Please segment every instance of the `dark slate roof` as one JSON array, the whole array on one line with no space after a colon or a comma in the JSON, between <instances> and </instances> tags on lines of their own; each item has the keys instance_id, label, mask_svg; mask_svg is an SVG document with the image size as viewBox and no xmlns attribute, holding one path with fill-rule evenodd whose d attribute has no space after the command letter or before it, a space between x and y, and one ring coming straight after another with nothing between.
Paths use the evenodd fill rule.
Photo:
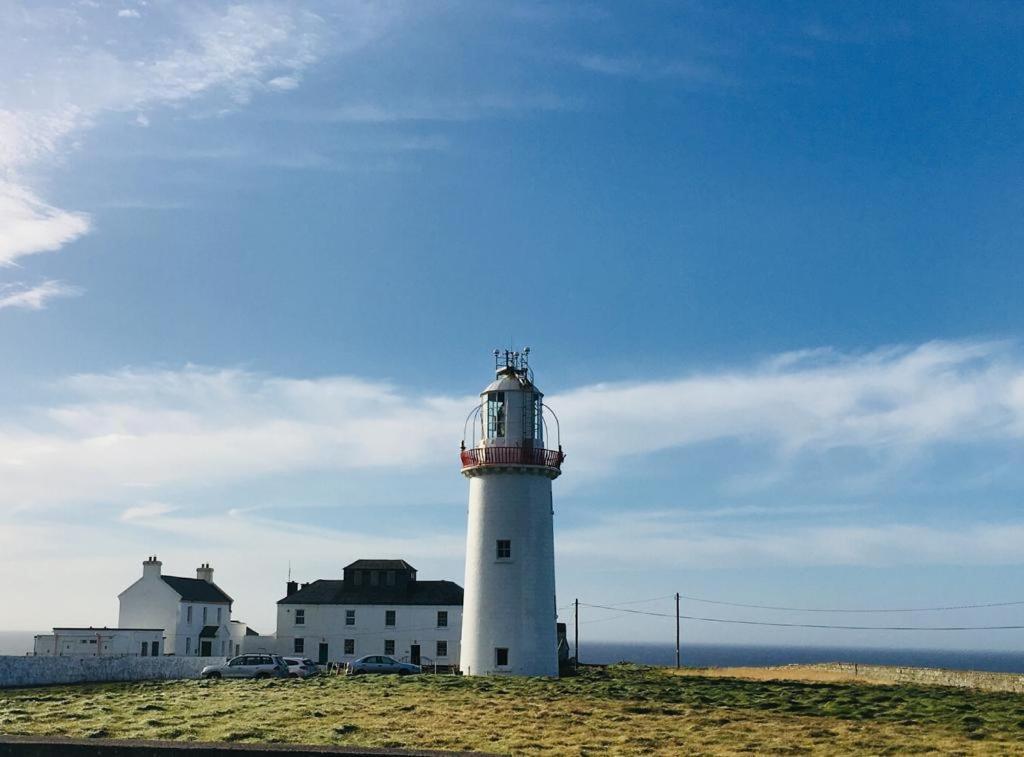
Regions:
<instances>
[{"instance_id":1,"label":"dark slate roof","mask_svg":"<svg viewBox=\"0 0 1024 757\"><path fill-rule=\"evenodd\" d=\"M345 566L345 570L353 569L366 570L414 570L416 569L404 560L399 559L395 560L383 559L359 559L350 564Z\"/></svg>"},{"instance_id":2,"label":"dark slate roof","mask_svg":"<svg viewBox=\"0 0 1024 757\"><path fill-rule=\"evenodd\" d=\"M218 630L219 627L215 625L205 625L199 635L199 638L216 638Z\"/></svg>"},{"instance_id":3,"label":"dark slate roof","mask_svg":"<svg viewBox=\"0 0 1024 757\"><path fill-rule=\"evenodd\" d=\"M188 601L218 603L232 603L233 599L215 585L204 580L189 578L161 575L162 580L180 595L182 599Z\"/></svg>"},{"instance_id":4,"label":"dark slate roof","mask_svg":"<svg viewBox=\"0 0 1024 757\"><path fill-rule=\"evenodd\" d=\"M349 586L342 580L320 580L310 583L304 588L280 600L277 604L385 605L463 605L463 588L451 581L417 581L405 587L357 586Z\"/></svg>"}]
</instances>

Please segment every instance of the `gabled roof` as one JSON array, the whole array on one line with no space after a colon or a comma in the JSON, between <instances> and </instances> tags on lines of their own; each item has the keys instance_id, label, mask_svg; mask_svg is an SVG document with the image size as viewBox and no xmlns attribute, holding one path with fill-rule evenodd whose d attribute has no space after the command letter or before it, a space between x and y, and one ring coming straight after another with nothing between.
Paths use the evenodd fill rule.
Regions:
<instances>
[{"instance_id":1,"label":"gabled roof","mask_svg":"<svg viewBox=\"0 0 1024 757\"><path fill-rule=\"evenodd\" d=\"M383 559L359 559L348 565L343 569L372 570L410 570L415 571L415 568L404 560L399 559L395 560Z\"/></svg>"},{"instance_id":2,"label":"gabled roof","mask_svg":"<svg viewBox=\"0 0 1024 757\"><path fill-rule=\"evenodd\" d=\"M359 586L349 586L342 580L321 580L312 582L302 589L280 600L277 604L335 605L463 605L463 588L450 581L417 581L405 587Z\"/></svg>"},{"instance_id":3,"label":"gabled roof","mask_svg":"<svg viewBox=\"0 0 1024 757\"><path fill-rule=\"evenodd\" d=\"M233 599L214 584L200 579L162 575L161 579L173 589L185 601L217 603L232 603Z\"/></svg>"}]
</instances>

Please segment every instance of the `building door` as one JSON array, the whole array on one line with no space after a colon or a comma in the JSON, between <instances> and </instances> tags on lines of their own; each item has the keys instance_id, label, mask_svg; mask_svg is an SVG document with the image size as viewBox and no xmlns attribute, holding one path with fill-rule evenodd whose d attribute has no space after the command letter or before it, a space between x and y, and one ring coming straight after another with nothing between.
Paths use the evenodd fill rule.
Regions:
<instances>
[{"instance_id":1,"label":"building door","mask_svg":"<svg viewBox=\"0 0 1024 757\"><path fill-rule=\"evenodd\" d=\"M207 657L211 656L212 652L212 642L208 640L201 640L200 645L200 657Z\"/></svg>"},{"instance_id":2,"label":"building door","mask_svg":"<svg viewBox=\"0 0 1024 757\"><path fill-rule=\"evenodd\" d=\"M318 659L318 663L325 666L328 662L329 651L328 653L329 648L327 643L320 643L319 646Z\"/></svg>"},{"instance_id":3,"label":"building door","mask_svg":"<svg viewBox=\"0 0 1024 757\"><path fill-rule=\"evenodd\" d=\"M415 665L419 665L421 658L420 649L420 645L416 644L412 644L410 648L410 662Z\"/></svg>"}]
</instances>

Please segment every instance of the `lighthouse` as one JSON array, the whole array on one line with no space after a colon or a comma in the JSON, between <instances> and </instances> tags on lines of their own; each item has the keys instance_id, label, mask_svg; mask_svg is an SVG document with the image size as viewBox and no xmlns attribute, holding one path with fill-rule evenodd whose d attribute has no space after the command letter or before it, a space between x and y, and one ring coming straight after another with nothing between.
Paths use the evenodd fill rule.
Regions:
<instances>
[{"instance_id":1,"label":"lighthouse","mask_svg":"<svg viewBox=\"0 0 1024 757\"><path fill-rule=\"evenodd\" d=\"M469 481L468 528L460 668L466 675L558 676L554 557L552 481L560 475L563 456L555 414L556 447L545 443L548 428L542 394L535 384L529 364L529 347L520 352L495 350L495 379L480 395L481 402L467 416L461 452L462 473ZM466 428L473 428L467 447Z\"/></svg>"}]
</instances>

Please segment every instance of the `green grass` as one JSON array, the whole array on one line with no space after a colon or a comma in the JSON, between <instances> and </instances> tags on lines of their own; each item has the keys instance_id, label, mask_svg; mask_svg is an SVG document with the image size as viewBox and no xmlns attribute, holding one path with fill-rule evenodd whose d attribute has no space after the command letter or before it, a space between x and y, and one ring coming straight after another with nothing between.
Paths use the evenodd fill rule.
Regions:
<instances>
[{"instance_id":1,"label":"green grass","mask_svg":"<svg viewBox=\"0 0 1024 757\"><path fill-rule=\"evenodd\" d=\"M516 754L753 753L1013 753L1024 738L1024 695L939 687L787 682L673 675L663 670L621 665L562 679L467 678L440 676L329 678L271 681L186 681L83 685L0 692L0 733L123 738L324 743L482 750Z\"/></svg>"}]
</instances>

